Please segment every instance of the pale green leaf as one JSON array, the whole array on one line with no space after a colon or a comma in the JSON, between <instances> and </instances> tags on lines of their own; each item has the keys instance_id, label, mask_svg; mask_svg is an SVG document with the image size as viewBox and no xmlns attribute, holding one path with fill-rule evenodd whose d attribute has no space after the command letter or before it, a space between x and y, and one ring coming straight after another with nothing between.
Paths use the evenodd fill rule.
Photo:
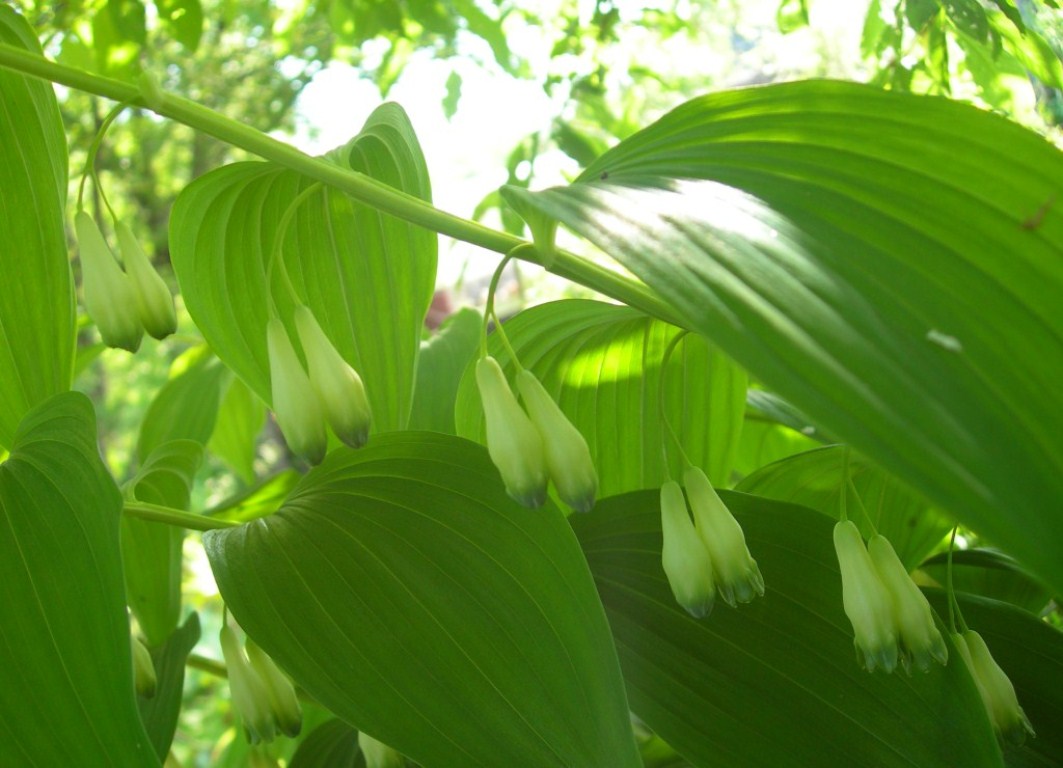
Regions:
<instances>
[{"instance_id":1,"label":"pale green leaf","mask_svg":"<svg viewBox=\"0 0 1063 768\"><path fill-rule=\"evenodd\" d=\"M220 403L217 420L208 445L210 451L222 458L245 483L253 483L255 476L254 461L256 454L256 439L265 422L265 410L261 401L239 378L231 376Z\"/></svg>"},{"instance_id":2,"label":"pale green leaf","mask_svg":"<svg viewBox=\"0 0 1063 768\"><path fill-rule=\"evenodd\" d=\"M222 384L227 372L217 359L201 348L187 358L188 365L162 386L149 406L142 422L137 447L137 457L142 463L158 447L172 440L191 440L203 445L207 443L214 429L218 413Z\"/></svg>"},{"instance_id":3,"label":"pale green leaf","mask_svg":"<svg viewBox=\"0 0 1063 768\"><path fill-rule=\"evenodd\" d=\"M478 349L483 319L479 312L471 308L463 308L448 318L435 336L423 344L418 362L417 379L409 428L455 434L454 410L458 387L467 365Z\"/></svg>"}]
</instances>

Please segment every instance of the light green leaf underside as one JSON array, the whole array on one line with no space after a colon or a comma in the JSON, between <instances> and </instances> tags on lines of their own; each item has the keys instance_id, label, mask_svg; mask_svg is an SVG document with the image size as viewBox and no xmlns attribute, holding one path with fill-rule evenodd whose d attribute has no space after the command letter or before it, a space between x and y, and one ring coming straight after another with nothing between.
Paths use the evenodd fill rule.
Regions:
<instances>
[{"instance_id":1,"label":"light green leaf underside","mask_svg":"<svg viewBox=\"0 0 1063 768\"><path fill-rule=\"evenodd\" d=\"M321 188L301 204L285 233L280 264L274 267L267 287L268 266L282 216L293 199L312 184L296 174L263 162L230 164L200 178L181 193L173 209L170 234L173 264L189 311L214 351L268 404L271 400L265 330L271 293L294 341L298 344L291 314L294 304L285 278L285 270L300 301L309 306L337 350L362 375L373 411L375 429L385 431L404 428L410 412L421 329L434 286L437 248L436 235L355 203L342 194ZM431 197L422 153L405 114L396 104L384 104L373 113L360 134L345 147L330 153L329 159L428 201Z\"/></svg>"},{"instance_id":2,"label":"light green leaf underside","mask_svg":"<svg viewBox=\"0 0 1063 768\"><path fill-rule=\"evenodd\" d=\"M223 365L204 348L200 348L189 355L187 367L168 380L160 389L148 408L141 425L137 446L137 457L142 463L158 447L172 440L191 440L205 446L213 433L218 415L222 387L228 373Z\"/></svg>"},{"instance_id":3,"label":"light green leaf underside","mask_svg":"<svg viewBox=\"0 0 1063 768\"><path fill-rule=\"evenodd\" d=\"M74 365L75 317L74 296L63 219L67 190L67 147L60 114L51 84L0 68L0 268L0 414L0 446L10 448L20 419L36 404L70 388ZM32 29L11 7L0 6L0 42L42 54Z\"/></svg>"},{"instance_id":4,"label":"light green leaf underside","mask_svg":"<svg viewBox=\"0 0 1063 768\"><path fill-rule=\"evenodd\" d=\"M120 525L122 557L129 605L150 645L157 646L165 642L178 625L182 595L183 529L123 515ZM162 444L153 450L126 489L126 494L139 501L184 510L189 508L191 489L204 452L202 445L192 440L174 440Z\"/></svg>"},{"instance_id":5,"label":"light green leaf underside","mask_svg":"<svg viewBox=\"0 0 1063 768\"><path fill-rule=\"evenodd\" d=\"M366 766L359 747L357 730L341 720L334 718L323 723L305 737L289 762L289 768L358 768Z\"/></svg>"},{"instance_id":6,"label":"light green leaf underside","mask_svg":"<svg viewBox=\"0 0 1063 768\"><path fill-rule=\"evenodd\" d=\"M28 413L18 431L9 459L0 466L0 581L5 592L0 604L0 657L3 661L3 683L0 687L0 766L159 766L136 710L119 541L120 494L100 459L96 443L96 422L90 401L79 393L65 393L51 398Z\"/></svg>"},{"instance_id":7,"label":"light green leaf underside","mask_svg":"<svg viewBox=\"0 0 1063 768\"><path fill-rule=\"evenodd\" d=\"M636 489L661 486L668 473L676 477L684 467L662 424L658 405L662 360L665 349L679 331L675 327L625 307L585 300L563 300L542 305L523 311L505 323L505 330L523 366L534 373L587 440L599 476L601 497ZM671 355L665 378L665 409L691 461L703 468L717 485L728 485L744 412L746 377L742 370L698 335L688 335ZM470 366L459 390L455 416L459 434L483 441L484 435L482 408ZM494 334L489 340L489 352L498 359L512 382L515 372L514 365ZM666 472L662 450L667 445L669 462Z\"/></svg>"},{"instance_id":8,"label":"light green leaf underside","mask_svg":"<svg viewBox=\"0 0 1063 768\"><path fill-rule=\"evenodd\" d=\"M1063 154L1041 138L995 115L942 99L891 93L846 82L808 81L715 94L689 102L597 160L573 186L534 193L508 190L597 244L657 291L691 327L706 334L769 387L828 430L1013 554L1055 586L1063 590L1063 518L1044 504L1063 497L1063 410L1058 382L1063 379L1063 204Z\"/></svg>"},{"instance_id":9,"label":"light green leaf underside","mask_svg":"<svg viewBox=\"0 0 1063 768\"><path fill-rule=\"evenodd\" d=\"M338 449L304 479L278 513L237 528L205 534L205 545L220 588L233 616L310 695L339 716L426 766L638 766L620 673L605 617L575 538L556 507L528 511L509 499L484 449L470 442L438 434L404 432L377 436L362 450Z\"/></svg>"},{"instance_id":10,"label":"light green leaf underside","mask_svg":"<svg viewBox=\"0 0 1063 768\"><path fill-rule=\"evenodd\" d=\"M952 528L952 522L932 509L928 502L864 458L851 452L847 460L845 446L830 446L804 452L766 466L746 477L736 486L736 490L763 497L800 504L839 519L842 502L846 464L852 485L843 495L848 517L858 524L866 540L877 532L888 538L905 566L911 571L937 546Z\"/></svg>"},{"instance_id":11,"label":"light green leaf underside","mask_svg":"<svg viewBox=\"0 0 1063 768\"><path fill-rule=\"evenodd\" d=\"M483 318L477 310L466 307L449 317L436 334L422 346L419 359L413 409L409 425L410 429L432 431L455 435L454 407L458 388L467 365L478 350Z\"/></svg>"},{"instance_id":12,"label":"light green leaf underside","mask_svg":"<svg viewBox=\"0 0 1063 768\"><path fill-rule=\"evenodd\" d=\"M219 406L217 419L208 446L211 452L223 459L244 482L250 484L255 480L254 460L256 455L256 440L265 422L265 411L262 402L239 378L230 376Z\"/></svg>"},{"instance_id":13,"label":"light green leaf underside","mask_svg":"<svg viewBox=\"0 0 1063 768\"><path fill-rule=\"evenodd\" d=\"M750 768L786 765L831 768L842 765L888 767L1001 766L1000 755L973 683L958 659L925 675L870 675L859 668L854 652L851 627L842 609L841 582L831 540L831 519L799 506L723 491L721 496L742 523L750 549L765 576L766 596L735 610L720 604L706 619L695 620L675 603L662 568L659 495L649 491L605 499L590 514L570 518L593 572L613 630L633 712L696 766Z\"/></svg>"}]
</instances>

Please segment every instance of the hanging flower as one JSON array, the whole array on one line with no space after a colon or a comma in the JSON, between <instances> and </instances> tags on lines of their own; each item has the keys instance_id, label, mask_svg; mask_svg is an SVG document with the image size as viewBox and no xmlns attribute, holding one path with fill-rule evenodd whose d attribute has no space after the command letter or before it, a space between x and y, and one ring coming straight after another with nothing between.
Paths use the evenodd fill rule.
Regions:
<instances>
[{"instance_id":1,"label":"hanging flower","mask_svg":"<svg viewBox=\"0 0 1063 768\"><path fill-rule=\"evenodd\" d=\"M245 643L245 650L252 669L257 673L267 692L271 711L276 725L281 732L290 737L296 737L301 730L302 714L293 683L279 669L274 661L248 637Z\"/></svg>"},{"instance_id":2,"label":"hanging flower","mask_svg":"<svg viewBox=\"0 0 1063 768\"><path fill-rule=\"evenodd\" d=\"M314 464L321 463L327 450L327 437L322 406L296 354L283 323L279 318L271 318L267 326L267 344L270 367L273 408L279 425L291 450Z\"/></svg>"},{"instance_id":3,"label":"hanging flower","mask_svg":"<svg viewBox=\"0 0 1063 768\"><path fill-rule=\"evenodd\" d=\"M131 645L134 675L134 683L137 694L145 698L153 698L157 689L157 677L154 664L148 649L136 636L131 634Z\"/></svg>"},{"instance_id":4,"label":"hanging flower","mask_svg":"<svg viewBox=\"0 0 1063 768\"><path fill-rule=\"evenodd\" d=\"M663 540L662 553L662 565L676 601L695 617L700 618L709 614L713 608L716 592L711 558L690 517L682 490L677 482L669 480L661 488L661 520Z\"/></svg>"},{"instance_id":5,"label":"hanging flower","mask_svg":"<svg viewBox=\"0 0 1063 768\"><path fill-rule=\"evenodd\" d=\"M508 494L523 505L529 507L538 507L546 500L547 468L542 438L530 419L520 407L510 388L500 367L493 357L487 356L478 361L476 367L476 379L484 409L489 456L500 472Z\"/></svg>"},{"instance_id":6,"label":"hanging flower","mask_svg":"<svg viewBox=\"0 0 1063 768\"><path fill-rule=\"evenodd\" d=\"M135 289L137 312L142 325L153 338L162 339L176 331L177 322L173 297L165 282L155 269L127 225L116 221L115 232L126 273Z\"/></svg>"},{"instance_id":7,"label":"hanging flower","mask_svg":"<svg viewBox=\"0 0 1063 768\"><path fill-rule=\"evenodd\" d=\"M857 526L851 521L839 521L834 528L833 538L841 572L844 610L853 626L855 637L854 642L861 665L870 672L880 668L889 673L896 668L898 654L896 629L890 595L876 571Z\"/></svg>"},{"instance_id":8,"label":"hanging flower","mask_svg":"<svg viewBox=\"0 0 1063 768\"><path fill-rule=\"evenodd\" d=\"M972 630L967 630L961 634L952 634L952 639L974 680L990 719L999 738L1016 746L1021 746L1027 737L1037 735L1019 703L1013 685L1007 675L996 662L980 634Z\"/></svg>"},{"instance_id":9,"label":"hanging flower","mask_svg":"<svg viewBox=\"0 0 1063 768\"><path fill-rule=\"evenodd\" d=\"M367 441L371 418L371 412L364 385L359 375L342 357L329 340L308 307L301 305L294 310L294 318L301 343L307 359L310 382L324 407L325 416L337 437L346 444L354 448L360 448Z\"/></svg>"},{"instance_id":10,"label":"hanging flower","mask_svg":"<svg viewBox=\"0 0 1063 768\"><path fill-rule=\"evenodd\" d=\"M358 743L367 768L403 768L405 761L400 753L386 744L370 736L363 731L359 731L358 738Z\"/></svg>"},{"instance_id":11,"label":"hanging flower","mask_svg":"<svg viewBox=\"0 0 1063 768\"><path fill-rule=\"evenodd\" d=\"M684 483L698 533L711 558L716 585L723 600L733 608L737 602L746 603L764 594L764 581L758 566L750 554L740 525L717 494L704 472L697 467L689 466L684 472Z\"/></svg>"},{"instance_id":12,"label":"hanging flower","mask_svg":"<svg viewBox=\"0 0 1063 768\"><path fill-rule=\"evenodd\" d=\"M82 209L75 214L75 231L79 246L82 269L83 299L87 313L95 323L106 345L134 352L138 349L143 335L143 328L138 312L138 300L136 290L128 275L120 268L94 219Z\"/></svg>"},{"instance_id":13,"label":"hanging flower","mask_svg":"<svg viewBox=\"0 0 1063 768\"><path fill-rule=\"evenodd\" d=\"M525 369L517 373L516 382L528 413L543 442L546 464L551 478L561 499L576 511L587 512L593 507L598 486L598 478L586 441L534 375Z\"/></svg>"},{"instance_id":14,"label":"hanging flower","mask_svg":"<svg viewBox=\"0 0 1063 768\"><path fill-rule=\"evenodd\" d=\"M928 672L932 660L943 665L947 663L948 654L945 642L935 623L930 607L924 595L912 580L888 540L880 535L875 535L869 542L867 547L870 558L880 579L890 596L894 621L901 640L900 658L907 671L911 660L921 671Z\"/></svg>"},{"instance_id":15,"label":"hanging flower","mask_svg":"<svg viewBox=\"0 0 1063 768\"><path fill-rule=\"evenodd\" d=\"M220 634L220 644L227 671L233 706L240 715L248 741L252 744L272 741L276 735L276 724L271 708L268 689L258 673L254 670L240 645L233 628L223 624Z\"/></svg>"}]
</instances>

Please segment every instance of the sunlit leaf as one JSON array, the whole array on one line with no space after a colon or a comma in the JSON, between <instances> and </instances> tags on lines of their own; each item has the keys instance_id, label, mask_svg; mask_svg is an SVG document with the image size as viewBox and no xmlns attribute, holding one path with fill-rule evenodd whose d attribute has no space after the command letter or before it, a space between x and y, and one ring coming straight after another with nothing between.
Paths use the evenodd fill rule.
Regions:
<instances>
[{"instance_id":1,"label":"sunlit leaf","mask_svg":"<svg viewBox=\"0 0 1063 768\"><path fill-rule=\"evenodd\" d=\"M0 283L0 404L0 446L10 448L19 421L35 404L70 388L74 359L74 297L63 219L67 190L67 146L53 87L44 81L20 75L10 69L0 68L3 117L0 121ZM0 42L41 54L35 34L21 16L6 4L0 7Z\"/></svg>"},{"instance_id":2,"label":"sunlit leaf","mask_svg":"<svg viewBox=\"0 0 1063 768\"><path fill-rule=\"evenodd\" d=\"M639 766L620 674L607 623L582 555L562 514L552 506L529 511L509 499L483 447L450 436L409 432L377 436L363 450L336 450L296 488L280 512L240 527L206 534L203 539L222 594L238 623L315 699L342 718L425 766Z\"/></svg>"},{"instance_id":3,"label":"sunlit leaf","mask_svg":"<svg viewBox=\"0 0 1063 768\"><path fill-rule=\"evenodd\" d=\"M1046 500L1063 498L1063 413L1058 382L1063 379L1063 208L1060 204L1063 154L1044 139L1000 117L954 101L888 92L848 82L807 81L714 94L689 102L604 155L571 186L534 193L508 189L600 246L654 289L690 327L710 337L768 387L820 424L1063 590L1063 518L1045 509Z\"/></svg>"}]
</instances>

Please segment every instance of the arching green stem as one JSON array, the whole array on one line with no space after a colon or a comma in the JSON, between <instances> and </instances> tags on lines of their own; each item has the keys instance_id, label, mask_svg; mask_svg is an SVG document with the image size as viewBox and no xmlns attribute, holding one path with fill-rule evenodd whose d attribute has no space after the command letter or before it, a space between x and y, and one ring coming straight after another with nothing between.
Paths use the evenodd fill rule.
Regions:
<instances>
[{"instance_id":1,"label":"arching green stem","mask_svg":"<svg viewBox=\"0 0 1063 768\"><path fill-rule=\"evenodd\" d=\"M126 501L123 506L123 513L132 517L182 528L204 531L238 527L239 523L211 518L177 509L165 506L135 501Z\"/></svg>"}]
</instances>

